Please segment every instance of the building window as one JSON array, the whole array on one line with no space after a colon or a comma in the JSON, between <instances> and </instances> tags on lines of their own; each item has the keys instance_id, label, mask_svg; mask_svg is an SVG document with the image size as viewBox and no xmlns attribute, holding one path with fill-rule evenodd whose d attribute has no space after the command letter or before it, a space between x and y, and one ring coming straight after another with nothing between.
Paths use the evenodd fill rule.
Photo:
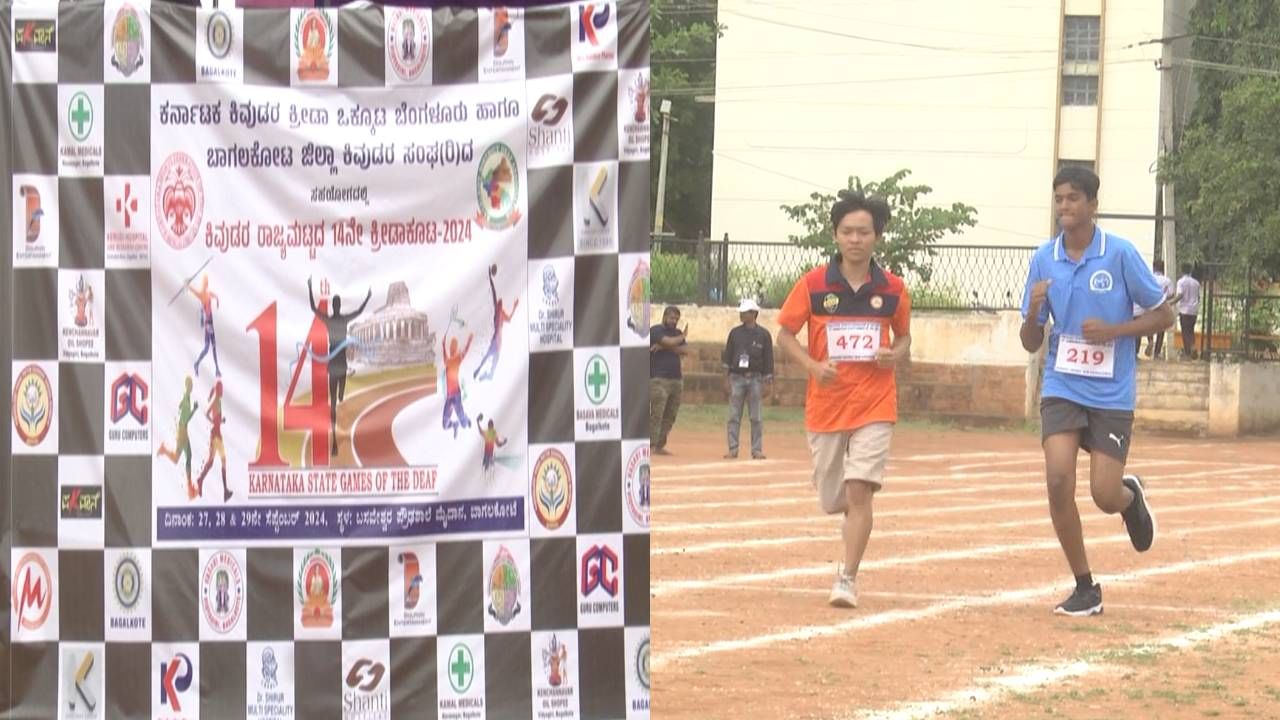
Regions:
<instances>
[{"instance_id":1,"label":"building window","mask_svg":"<svg viewBox=\"0 0 1280 720\"><path fill-rule=\"evenodd\" d=\"M1081 75L1064 75L1062 85L1062 105L1091 106L1097 105L1098 79L1096 75L1089 76Z\"/></svg>"},{"instance_id":2,"label":"building window","mask_svg":"<svg viewBox=\"0 0 1280 720\"><path fill-rule=\"evenodd\" d=\"M1062 105L1089 106L1098 105L1098 81L1100 70L1101 25L1099 16L1085 16L1069 15L1064 18L1062 81Z\"/></svg>"},{"instance_id":3,"label":"building window","mask_svg":"<svg viewBox=\"0 0 1280 720\"><path fill-rule=\"evenodd\" d=\"M1095 164L1093 160L1065 159L1060 159L1058 166L1059 171L1067 167L1082 167L1095 172Z\"/></svg>"}]
</instances>

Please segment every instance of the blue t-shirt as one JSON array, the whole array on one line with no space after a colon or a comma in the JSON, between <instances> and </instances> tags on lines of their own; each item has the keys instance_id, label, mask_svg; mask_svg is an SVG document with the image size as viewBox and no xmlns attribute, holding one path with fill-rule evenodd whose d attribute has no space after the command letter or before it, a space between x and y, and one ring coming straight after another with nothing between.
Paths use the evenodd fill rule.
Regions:
<instances>
[{"instance_id":1,"label":"blue t-shirt","mask_svg":"<svg viewBox=\"0 0 1280 720\"><path fill-rule=\"evenodd\" d=\"M1136 337L1124 336L1115 339L1113 376L1109 378L1062 373L1055 369L1061 335L1082 336L1083 322L1092 317L1114 325L1133 320L1135 305L1154 310L1164 301L1164 294L1153 273L1132 243L1095 227L1093 239L1078 263L1068 255L1061 235L1038 248L1032 259L1022 302L1022 314L1025 320L1030 309L1031 290L1034 284L1047 278L1052 281L1036 322L1043 326L1051 315L1054 321L1048 341L1042 396L1063 398L1090 408L1132 411L1135 407Z\"/></svg>"},{"instance_id":2,"label":"blue t-shirt","mask_svg":"<svg viewBox=\"0 0 1280 720\"><path fill-rule=\"evenodd\" d=\"M682 379L681 358L674 350L662 349L651 353L651 378ZM650 346L658 345L661 338L681 336L679 331L668 327L662 324L651 326L650 335ZM679 345L687 344L685 339L681 338Z\"/></svg>"}]
</instances>

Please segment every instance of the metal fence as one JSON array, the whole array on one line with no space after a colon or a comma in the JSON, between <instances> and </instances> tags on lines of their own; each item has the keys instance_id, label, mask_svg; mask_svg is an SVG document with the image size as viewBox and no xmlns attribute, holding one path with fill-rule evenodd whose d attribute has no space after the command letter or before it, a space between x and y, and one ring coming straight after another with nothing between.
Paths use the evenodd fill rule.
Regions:
<instances>
[{"instance_id":1,"label":"metal fence","mask_svg":"<svg viewBox=\"0 0 1280 720\"><path fill-rule=\"evenodd\" d=\"M653 238L651 244L651 296L654 303L693 303L703 305L732 305L746 296L757 300L763 308L777 308L803 273L829 260L819 251L782 243ZM906 271L904 275L916 309L993 311L1019 308L1033 248L973 245L943 245L915 257L920 271Z\"/></svg>"},{"instance_id":2,"label":"metal fence","mask_svg":"<svg viewBox=\"0 0 1280 720\"><path fill-rule=\"evenodd\" d=\"M1280 285L1269 278L1255 276L1252 267L1244 272L1233 272L1221 264L1208 264L1201 267L1202 281L1201 304L1197 330L1197 352L1202 359L1227 357L1243 360L1280 361Z\"/></svg>"}]
</instances>

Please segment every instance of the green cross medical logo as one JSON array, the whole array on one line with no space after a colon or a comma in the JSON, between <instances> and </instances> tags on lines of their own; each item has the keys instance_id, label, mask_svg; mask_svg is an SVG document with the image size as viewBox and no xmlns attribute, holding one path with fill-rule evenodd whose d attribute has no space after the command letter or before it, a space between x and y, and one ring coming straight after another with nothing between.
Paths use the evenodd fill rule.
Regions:
<instances>
[{"instance_id":1,"label":"green cross medical logo","mask_svg":"<svg viewBox=\"0 0 1280 720\"><path fill-rule=\"evenodd\" d=\"M610 386L610 372L608 363L601 355L595 354L588 360L584 377L584 384L588 398L593 405L600 405L606 399Z\"/></svg>"},{"instance_id":2,"label":"green cross medical logo","mask_svg":"<svg viewBox=\"0 0 1280 720\"><path fill-rule=\"evenodd\" d=\"M451 687L457 694L463 694L470 688L474 675L474 662L472 654L468 647L462 643L458 643L450 651L448 663L448 676Z\"/></svg>"},{"instance_id":3,"label":"green cross medical logo","mask_svg":"<svg viewBox=\"0 0 1280 720\"><path fill-rule=\"evenodd\" d=\"M94 110L92 102L86 93L79 91L73 96L68 107L68 126L73 138L78 142L83 142L88 138L92 130L94 121Z\"/></svg>"}]
</instances>

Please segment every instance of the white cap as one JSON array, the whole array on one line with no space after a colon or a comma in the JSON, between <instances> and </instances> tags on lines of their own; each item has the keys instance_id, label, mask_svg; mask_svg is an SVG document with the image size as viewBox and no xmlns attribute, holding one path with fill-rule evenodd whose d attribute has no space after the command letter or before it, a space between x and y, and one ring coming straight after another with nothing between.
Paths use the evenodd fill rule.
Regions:
<instances>
[{"instance_id":1,"label":"white cap","mask_svg":"<svg viewBox=\"0 0 1280 720\"><path fill-rule=\"evenodd\" d=\"M748 298L744 298L740 303L738 307L738 313L747 312L759 312L760 309L757 303L752 299Z\"/></svg>"}]
</instances>

